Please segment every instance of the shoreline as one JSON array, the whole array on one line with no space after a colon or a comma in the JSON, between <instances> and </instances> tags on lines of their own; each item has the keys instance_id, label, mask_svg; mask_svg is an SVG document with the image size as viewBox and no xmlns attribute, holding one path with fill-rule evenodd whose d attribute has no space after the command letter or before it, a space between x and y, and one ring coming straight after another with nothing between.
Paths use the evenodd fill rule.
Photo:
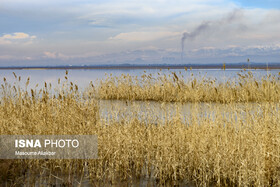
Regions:
<instances>
[{"instance_id":1,"label":"shoreline","mask_svg":"<svg viewBox=\"0 0 280 187\"><path fill-rule=\"evenodd\" d=\"M250 65L249 67L244 65L228 65L224 68L223 65L116 65L108 66L110 65L92 66L52 66L48 67L38 66L32 66L24 67L20 66L12 67L0 67L0 70L44 70L59 69L70 70L95 69L145 69L191 69L262 69L264 70L269 69L267 70L276 69L280 69L280 64L277 64L273 65L268 65L270 66L264 65Z\"/></svg>"}]
</instances>

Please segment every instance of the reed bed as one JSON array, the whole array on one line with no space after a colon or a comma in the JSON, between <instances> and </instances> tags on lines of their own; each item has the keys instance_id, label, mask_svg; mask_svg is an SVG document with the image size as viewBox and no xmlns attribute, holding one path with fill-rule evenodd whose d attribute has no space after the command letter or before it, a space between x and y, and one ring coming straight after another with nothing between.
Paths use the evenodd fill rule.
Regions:
<instances>
[{"instance_id":1,"label":"reed bed","mask_svg":"<svg viewBox=\"0 0 280 187\"><path fill-rule=\"evenodd\" d=\"M26 184L51 185L54 180L60 180L63 185L73 186L82 184L82 178L86 176L91 186L117 185L134 185L136 181L150 180L155 185L167 185L192 184L196 186L280 186L280 120L279 103L277 99L271 99L260 102L253 108L249 103L244 101L244 107L240 108L239 104L230 100L227 104L210 105L210 111L216 111L207 115L201 115L200 102L195 102L190 112L188 123L184 123L180 114L164 120L160 119L142 121L134 114L129 114L129 118L124 115L120 115L123 109L119 107L119 112L111 113L111 120L105 120L100 117L98 103L93 85L87 90L80 91L77 85L67 82L67 75L64 81L59 81L59 87L51 90L51 85L46 84L41 90L29 89L27 83L25 89L11 85L6 82L2 85L1 91L0 118L0 134L96 134L98 138L98 159L92 160L0 160L2 181L14 186ZM224 111L225 105L231 112L225 116ZM275 87L279 84L275 79L275 83L266 84ZM271 97L279 97L273 93Z\"/></svg>"},{"instance_id":2,"label":"reed bed","mask_svg":"<svg viewBox=\"0 0 280 187\"><path fill-rule=\"evenodd\" d=\"M251 71L244 70L237 74L237 78L234 80L224 80L224 82L219 82L215 79L208 78L206 77L198 78L192 75L188 78L184 77L184 73L177 74L170 71L168 75L159 73L155 75L144 73L140 77L122 74L120 77L108 76L105 80L101 80L97 88L98 97L101 99L118 100L147 100L169 102L216 102L220 103L241 102L260 102L264 101L273 102L280 102L280 72L278 76L272 76L270 75L259 78L254 77Z\"/></svg>"}]
</instances>

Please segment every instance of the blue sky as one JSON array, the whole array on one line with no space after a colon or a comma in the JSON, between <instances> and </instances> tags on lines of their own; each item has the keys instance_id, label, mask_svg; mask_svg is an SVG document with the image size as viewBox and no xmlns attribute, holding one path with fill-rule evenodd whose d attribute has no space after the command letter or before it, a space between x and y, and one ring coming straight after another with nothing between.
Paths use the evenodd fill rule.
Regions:
<instances>
[{"instance_id":1,"label":"blue sky","mask_svg":"<svg viewBox=\"0 0 280 187\"><path fill-rule=\"evenodd\" d=\"M277 8L279 9L280 5L280 1L278 0L264 0L266 1L262 0L235 0L237 1L233 1L240 6L250 8L268 8L272 9Z\"/></svg>"},{"instance_id":2,"label":"blue sky","mask_svg":"<svg viewBox=\"0 0 280 187\"><path fill-rule=\"evenodd\" d=\"M280 27L280 1L276 0L261 1L225 0L176 0L172 1L164 0L97 0L93 1L85 0L40 0L0 0L0 66L15 65L53 65L70 64L74 65L91 64L148 63L203 63L242 62L249 58L255 62L280 62L280 37L279 33Z\"/></svg>"}]
</instances>

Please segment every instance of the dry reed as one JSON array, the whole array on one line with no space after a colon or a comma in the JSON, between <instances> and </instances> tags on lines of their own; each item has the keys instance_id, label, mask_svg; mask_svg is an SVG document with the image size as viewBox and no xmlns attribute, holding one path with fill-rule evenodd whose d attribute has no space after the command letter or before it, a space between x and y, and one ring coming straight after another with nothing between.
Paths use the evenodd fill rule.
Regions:
<instances>
[{"instance_id":1,"label":"dry reed","mask_svg":"<svg viewBox=\"0 0 280 187\"><path fill-rule=\"evenodd\" d=\"M132 117L129 119L124 116L117 119L113 117L108 121L102 120L99 114L99 107L92 90L86 91L79 91L78 86L68 82L66 76L66 81L60 84L56 91L51 91L50 85L45 84L45 88L38 91L14 87L5 82L1 90L0 121L0 134L98 134L98 160L1 160L1 176L15 185L22 185L25 181L24 177L27 173L34 178L33 184L39 179L43 172L47 173L50 181L57 177L62 179L66 185L75 185L75 176L88 175L92 185L117 184L122 181L143 180L147 178L161 185L176 185L183 181L187 183L192 183L199 186L280 186L280 117L278 97L274 89L279 89L279 80L258 83L265 93L269 92L269 99L264 99L253 107L246 101L250 101L246 91L242 90L238 94L244 93L244 107L240 108L238 104L229 99L228 104L210 105L210 110L215 112L208 115L201 115L198 102L193 105L187 123L182 122L182 116L178 115L166 120L144 121ZM253 94L253 89L257 89L255 82L247 82L246 88ZM203 92L204 87L195 85L197 93ZM127 92L132 93L139 88L126 87ZM231 112L225 115L224 110L225 105ZM61 172L66 175L66 180L60 177ZM208 88L222 90L222 87L212 87ZM110 92L116 92L116 89L106 90ZM130 80L124 78L123 82ZM234 93L229 90L227 94ZM89 173L84 173L86 168ZM200 101L198 98L193 101Z\"/></svg>"},{"instance_id":2,"label":"dry reed","mask_svg":"<svg viewBox=\"0 0 280 187\"><path fill-rule=\"evenodd\" d=\"M261 102L263 101L280 102L280 76L267 76L260 78L255 78L251 72L245 70L245 72L238 73L238 80L228 80L224 82L218 82L215 79L205 78L198 79L192 75L187 81L182 74L178 75L174 72L170 72L170 75L162 74L154 75L144 73L141 77L126 75L122 74L120 77L108 76L105 80L101 80L97 89L98 97L101 99L120 100L146 100L170 102L217 102L221 103L240 102Z\"/></svg>"}]
</instances>

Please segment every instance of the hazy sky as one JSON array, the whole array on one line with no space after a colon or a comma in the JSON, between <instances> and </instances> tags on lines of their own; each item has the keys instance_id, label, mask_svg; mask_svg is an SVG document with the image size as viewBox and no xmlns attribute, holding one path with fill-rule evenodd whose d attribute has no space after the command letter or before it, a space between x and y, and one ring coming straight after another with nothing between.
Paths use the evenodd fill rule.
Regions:
<instances>
[{"instance_id":1,"label":"hazy sky","mask_svg":"<svg viewBox=\"0 0 280 187\"><path fill-rule=\"evenodd\" d=\"M51 65L70 64L74 65L89 64L134 63L203 63L244 62L249 58L255 62L280 62L280 0L272 0L172 0L92 0L0 0L0 66L15 65Z\"/></svg>"}]
</instances>

